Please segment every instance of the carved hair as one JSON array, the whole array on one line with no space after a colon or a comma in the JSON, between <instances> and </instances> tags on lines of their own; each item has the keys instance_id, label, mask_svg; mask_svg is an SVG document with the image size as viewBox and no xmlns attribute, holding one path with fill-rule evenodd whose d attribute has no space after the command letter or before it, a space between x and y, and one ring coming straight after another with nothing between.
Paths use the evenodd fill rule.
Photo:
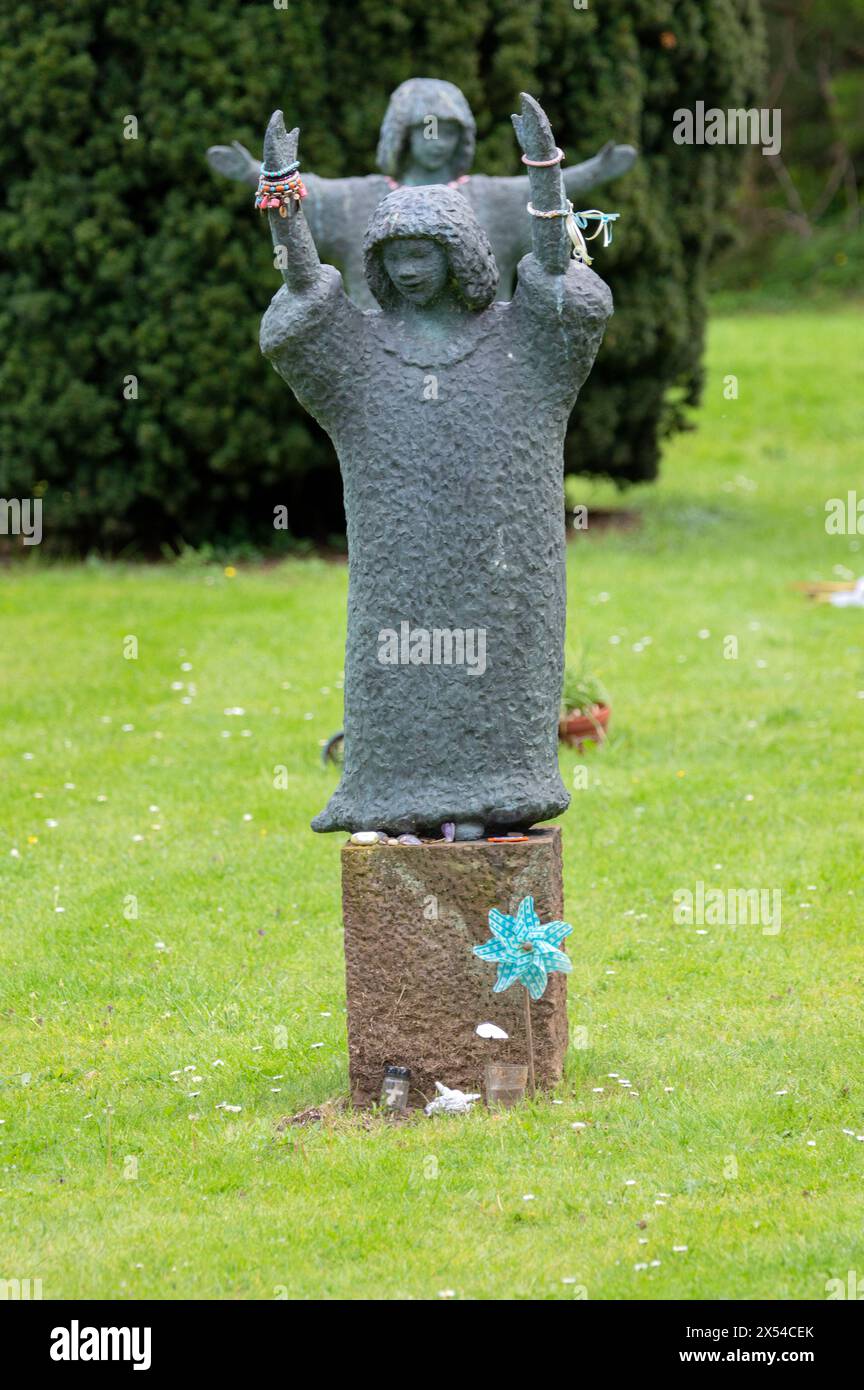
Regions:
<instances>
[{"instance_id":1,"label":"carved hair","mask_svg":"<svg viewBox=\"0 0 864 1390\"><path fill-rule=\"evenodd\" d=\"M476 126L471 110L462 92L451 82L427 78L415 78L403 82L391 95L381 127L376 159L381 172L397 180L403 169L409 132L413 126L423 124L427 117L434 116L439 120L455 120L461 125L462 133L454 158L456 178L468 172L473 162L476 140Z\"/></svg>"},{"instance_id":2,"label":"carved hair","mask_svg":"<svg viewBox=\"0 0 864 1390\"><path fill-rule=\"evenodd\" d=\"M427 238L441 246L447 254L451 283L469 308L481 311L494 301L498 283L498 269L488 238L463 195L445 184L399 188L387 196L374 210L364 241L364 264L366 279L375 298L385 310L397 307L400 297L385 268L381 255L382 246L391 239Z\"/></svg>"}]
</instances>

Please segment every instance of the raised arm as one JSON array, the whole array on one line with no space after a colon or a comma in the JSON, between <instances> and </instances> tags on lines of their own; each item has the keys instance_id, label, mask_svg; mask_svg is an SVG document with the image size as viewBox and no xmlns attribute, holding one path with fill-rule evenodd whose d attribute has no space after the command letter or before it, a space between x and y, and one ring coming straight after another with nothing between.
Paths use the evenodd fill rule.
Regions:
<instances>
[{"instance_id":1,"label":"raised arm","mask_svg":"<svg viewBox=\"0 0 864 1390\"><path fill-rule=\"evenodd\" d=\"M521 114L512 116L515 132L523 153L523 162L527 165L530 194L530 204L534 211L530 217L533 254L544 270L555 275L565 275L570 258L571 246L565 227L566 197L560 163L560 156L547 117L537 101L527 93L521 93Z\"/></svg>"},{"instance_id":2,"label":"raised arm","mask_svg":"<svg viewBox=\"0 0 864 1390\"><path fill-rule=\"evenodd\" d=\"M234 141L229 145L216 145L209 147L206 153L207 162L213 171L233 181L244 183L257 188L260 170L260 164L240 142Z\"/></svg>"},{"instance_id":3,"label":"raised arm","mask_svg":"<svg viewBox=\"0 0 864 1390\"><path fill-rule=\"evenodd\" d=\"M564 168L563 176L566 195L578 208L584 195L597 185L627 172L632 166L637 156L637 150L631 145L616 145L612 142L607 142L595 156L578 164Z\"/></svg>"},{"instance_id":4,"label":"raised arm","mask_svg":"<svg viewBox=\"0 0 864 1390\"><path fill-rule=\"evenodd\" d=\"M299 199L288 197L279 208L268 207L268 217L274 246L277 252L277 264L282 273L285 284L292 293L302 293L315 285L321 278L321 263ZM263 168L275 174L287 169L297 160L299 128L286 132L283 113L278 109L271 117L264 138Z\"/></svg>"}]
</instances>

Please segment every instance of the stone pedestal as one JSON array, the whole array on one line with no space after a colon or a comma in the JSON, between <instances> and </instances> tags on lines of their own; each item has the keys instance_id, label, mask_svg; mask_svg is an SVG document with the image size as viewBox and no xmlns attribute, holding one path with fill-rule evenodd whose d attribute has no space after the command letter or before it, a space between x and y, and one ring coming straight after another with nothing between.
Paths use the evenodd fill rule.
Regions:
<instances>
[{"instance_id":1,"label":"stone pedestal","mask_svg":"<svg viewBox=\"0 0 864 1390\"><path fill-rule=\"evenodd\" d=\"M527 1062L523 985L517 984L497 996L492 991L498 968L473 956L472 947L490 939L487 916L490 907L513 913L522 897L533 895L541 922L563 918L563 901L560 828L533 830L527 840L513 843L465 842L367 848L349 843L341 850L350 1078L353 1104L366 1105L379 1098L386 1065L405 1065L412 1069L411 1105L422 1105L435 1094L435 1082L482 1094L485 1063L492 1061ZM560 1079L567 1045L566 975L551 974L544 996L531 1004L537 1087L553 1085ZM480 1039L475 1026L491 1020L510 1034L507 1042Z\"/></svg>"}]
</instances>

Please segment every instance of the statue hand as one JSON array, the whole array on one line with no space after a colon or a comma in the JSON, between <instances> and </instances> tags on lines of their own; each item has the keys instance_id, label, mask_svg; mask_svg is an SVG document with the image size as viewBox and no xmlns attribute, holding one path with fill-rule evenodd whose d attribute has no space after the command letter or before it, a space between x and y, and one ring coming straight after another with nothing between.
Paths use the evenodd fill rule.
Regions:
<instances>
[{"instance_id":1,"label":"statue hand","mask_svg":"<svg viewBox=\"0 0 864 1390\"><path fill-rule=\"evenodd\" d=\"M589 191L598 185L626 173L632 166L637 156L636 148L628 145L616 145L612 142L607 142L597 154L582 162L565 167L563 171L565 189L569 198L581 204Z\"/></svg>"},{"instance_id":2,"label":"statue hand","mask_svg":"<svg viewBox=\"0 0 864 1390\"><path fill-rule=\"evenodd\" d=\"M307 222L302 213L301 194L287 193L279 196L280 206L275 208L268 203L268 218L274 246L286 254L280 266L286 286L293 293L302 293L316 285L321 278L321 263ZM272 172L284 170L298 160L299 127L286 132L282 110L275 110L265 131L262 160L263 168Z\"/></svg>"},{"instance_id":3,"label":"statue hand","mask_svg":"<svg viewBox=\"0 0 864 1390\"><path fill-rule=\"evenodd\" d=\"M637 157L637 150L632 145L617 145L610 141L605 144L598 153L597 159L601 162L598 171L598 176L604 180L614 178L625 173L632 167Z\"/></svg>"},{"instance_id":4,"label":"statue hand","mask_svg":"<svg viewBox=\"0 0 864 1390\"><path fill-rule=\"evenodd\" d=\"M216 145L208 148L206 155L209 166L217 173L233 181L257 184L259 173L259 163L241 143L234 141L230 146Z\"/></svg>"},{"instance_id":5,"label":"statue hand","mask_svg":"<svg viewBox=\"0 0 864 1390\"><path fill-rule=\"evenodd\" d=\"M263 162L266 168L273 170L283 168L296 161L299 136L299 127L293 128L290 132L286 131L282 110L275 110L272 115L265 132L263 154Z\"/></svg>"},{"instance_id":6,"label":"statue hand","mask_svg":"<svg viewBox=\"0 0 864 1390\"><path fill-rule=\"evenodd\" d=\"M516 135L523 152L529 159L536 160L552 159L556 151L556 143L546 114L536 100L524 91L521 95L521 114L511 116Z\"/></svg>"},{"instance_id":7,"label":"statue hand","mask_svg":"<svg viewBox=\"0 0 864 1390\"><path fill-rule=\"evenodd\" d=\"M265 132L262 161L264 169L273 170L283 169L296 161L299 136L299 128L295 127L290 132L286 131L282 110L275 110L272 115ZM291 217L298 211L300 203L290 198L286 204L287 215Z\"/></svg>"},{"instance_id":8,"label":"statue hand","mask_svg":"<svg viewBox=\"0 0 864 1390\"><path fill-rule=\"evenodd\" d=\"M531 238L533 254L545 270L556 275L565 274L569 261L569 242L562 213L566 211L564 190L556 143L548 120L543 110L534 98L523 92L521 96L521 113L512 117L515 133L528 163L527 170L530 199L528 210L531 214Z\"/></svg>"}]
</instances>

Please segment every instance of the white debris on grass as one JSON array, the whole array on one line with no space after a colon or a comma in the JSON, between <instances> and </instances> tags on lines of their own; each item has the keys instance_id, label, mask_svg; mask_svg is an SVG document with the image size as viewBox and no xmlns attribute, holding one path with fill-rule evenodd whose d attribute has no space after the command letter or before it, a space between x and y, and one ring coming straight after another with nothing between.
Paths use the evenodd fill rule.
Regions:
<instances>
[{"instance_id":1,"label":"white debris on grass","mask_svg":"<svg viewBox=\"0 0 864 1390\"><path fill-rule=\"evenodd\" d=\"M465 1093L461 1090L448 1088L440 1082L436 1082L437 1097L428 1103L425 1108L425 1114L430 1115L445 1113L452 1114L469 1112L472 1104L481 1098L480 1093Z\"/></svg>"}]
</instances>

